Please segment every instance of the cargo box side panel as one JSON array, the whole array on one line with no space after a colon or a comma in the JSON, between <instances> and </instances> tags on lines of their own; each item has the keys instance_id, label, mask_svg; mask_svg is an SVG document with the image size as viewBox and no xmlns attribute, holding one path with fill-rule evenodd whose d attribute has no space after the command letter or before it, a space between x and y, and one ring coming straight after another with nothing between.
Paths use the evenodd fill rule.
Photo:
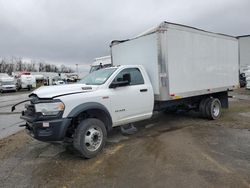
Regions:
<instances>
[{"instance_id":1,"label":"cargo box side panel","mask_svg":"<svg viewBox=\"0 0 250 188\"><path fill-rule=\"evenodd\" d=\"M146 70L148 74L153 87L154 93L155 95L159 95L159 84L158 63L158 55L157 34L155 33L141 37L128 41L113 45L111 48L112 54L112 61L113 65L143 65Z\"/></svg>"},{"instance_id":2,"label":"cargo box side panel","mask_svg":"<svg viewBox=\"0 0 250 188\"><path fill-rule=\"evenodd\" d=\"M168 52L167 56L169 79L169 90L170 94L183 94L180 96L185 97L193 95L203 94L207 91L213 91L213 89L218 91L234 85L238 85L238 44L236 39L228 37L212 36L206 33L199 32L195 32L173 29L169 29L167 32L167 46Z\"/></svg>"}]
</instances>

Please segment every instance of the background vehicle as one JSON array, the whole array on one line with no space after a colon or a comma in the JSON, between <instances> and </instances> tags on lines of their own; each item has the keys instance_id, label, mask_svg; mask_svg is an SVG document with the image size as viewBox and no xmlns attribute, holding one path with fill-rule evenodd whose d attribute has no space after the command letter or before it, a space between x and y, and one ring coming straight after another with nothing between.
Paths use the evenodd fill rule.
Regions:
<instances>
[{"instance_id":1,"label":"background vehicle","mask_svg":"<svg viewBox=\"0 0 250 188\"><path fill-rule=\"evenodd\" d=\"M246 89L250 89L250 77L247 77L246 80Z\"/></svg>"},{"instance_id":2,"label":"background vehicle","mask_svg":"<svg viewBox=\"0 0 250 188\"><path fill-rule=\"evenodd\" d=\"M8 77L10 76L6 73L0 73L0 78L3 77Z\"/></svg>"},{"instance_id":3,"label":"background vehicle","mask_svg":"<svg viewBox=\"0 0 250 188\"><path fill-rule=\"evenodd\" d=\"M6 76L0 77L0 90L1 94L2 92L11 91L16 91L16 86L15 81L13 77L11 77L4 75Z\"/></svg>"},{"instance_id":4,"label":"background vehicle","mask_svg":"<svg viewBox=\"0 0 250 188\"><path fill-rule=\"evenodd\" d=\"M246 85L246 78L245 73L240 73L239 76L240 87L245 87Z\"/></svg>"},{"instance_id":5,"label":"background vehicle","mask_svg":"<svg viewBox=\"0 0 250 188\"><path fill-rule=\"evenodd\" d=\"M92 72L98 70L102 68L106 68L111 66L112 62L111 64L111 56L101 56L103 57L95 58L93 63L92 64L89 72L91 73Z\"/></svg>"},{"instance_id":6,"label":"background vehicle","mask_svg":"<svg viewBox=\"0 0 250 188\"><path fill-rule=\"evenodd\" d=\"M67 77L66 80L68 82L76 82L80 79L79 78L78 74L74 73L70 73L65 76Z\"/></svg>"},{"instance_id":7,"label":"background vehicle","mask_svg":"<svg viewBox=\"0 0 250 188\"><path fill-rule=\"evenodd\" d=\"M239 36L237 37L239 42L239 59L240 69L240 73L244 72L246 70L244 69L249 69L248 66L250 67L250 35L246 35L242 36Z\"/></svg>"},{"instance_id":8,"label":"background vehicle","mask_svg":"<svg viewBox=\"0 0 250 188\"><path fill-rule=\"evenodd\" d=\"M213 33L181 25L164 22L157 27L133 39L111 42L112 61L113 67L98 70L93 72L76 84L47 87L42 87L34 91L30 96L30 103L20 117L26 121L25 127L36 139L44 141L60 141L71 139L75 148L86 158L91 158L97 155L104 147L108 132L115 126L122 126L150 118L154 111L172 111L177 109L194 110L199 111L202 117L214 120L219 118L221 114L221 108L228 108L228 91L238 87L239 81L238 68L238 41L234 37Z\"/></svg>"},{"instance_id":9,"label":"background vehicle","mask_svg":"<svg viewBox=\"0 0 250 188\"><path fill-rule=\"evenodd\" d=\"M245 36L241 36L237 37L239 42L239 56L240 74L240 85L241 87L245 87L248 79L249 76L250 78L250 35L243 35Z\"/></svg>"},{"instance_id":10,"label":"background vehicle","mask_svg":"<svg viewBox=\"0 0 250 188\"><path fill-rule=\"evenodd\" d=\"M31 90L32 88L36 88L36 78L35 76L30 74L31 73L24 72L26 73L21 73L19 76L18 74L16 86L18 90L22 89L26 89Z\"/></svg>"},{"instance_id":11,"label":"background vehicle","mask_svg":"<svg viewBox=\"0 0 250 188\"><path fill-rule=\"evenodd\" d=\"M53 85L61 85L66 83L61 79L57 79L53 81Z\"/></svg>"}]
</instances>

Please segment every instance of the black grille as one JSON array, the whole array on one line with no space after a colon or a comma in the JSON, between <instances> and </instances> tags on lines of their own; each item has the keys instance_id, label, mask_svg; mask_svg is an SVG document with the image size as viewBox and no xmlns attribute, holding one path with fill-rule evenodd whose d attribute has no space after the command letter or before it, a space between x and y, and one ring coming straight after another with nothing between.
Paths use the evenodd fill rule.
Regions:
<instances>
[{"instance_id":1,"label":"black grille","mask_svg":"<svg viewBox=\"0 0 250 188\"><path fill-rule=\"evenodd\" d=\"M34 116L35 114L35 108L34 104L25 104L26 111L25 109L24 114L24 115L29 116Z\"/></svg>"}]
</instances>

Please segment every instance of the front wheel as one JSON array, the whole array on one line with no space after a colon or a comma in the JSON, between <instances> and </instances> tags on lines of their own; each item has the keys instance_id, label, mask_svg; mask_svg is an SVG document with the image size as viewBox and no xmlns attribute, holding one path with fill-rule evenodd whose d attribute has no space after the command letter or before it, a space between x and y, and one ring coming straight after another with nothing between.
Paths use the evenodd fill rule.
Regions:
<instances>
[{"instance_id":1,"label":"front wheel","mask_svg":"<svg viewBox=\"0 0 250 188\"><path fill-rule=\"evenodd\" d=\"M83 157L88 158L92 158L96 156L97 154L101 152L105 145L107 137L107 132L104 123L98 119L93 118L89 118L84 120L83 120L78 126L75 133L73 143L75 148L81 153Z\"/></svg>"}]
</instances>

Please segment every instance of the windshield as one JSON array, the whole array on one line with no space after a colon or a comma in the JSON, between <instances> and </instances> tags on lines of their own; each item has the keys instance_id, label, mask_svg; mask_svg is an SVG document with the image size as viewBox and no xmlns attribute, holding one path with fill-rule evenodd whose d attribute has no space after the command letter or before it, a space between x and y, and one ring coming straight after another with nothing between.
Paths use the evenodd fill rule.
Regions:
<instances>
[{"instance_id":1,"label":"windshield","mask_svg":"<svg viewBox=\"0 0 250 188\"><path fill-rule=\"evenodd\" d=\"M112 74L117 68L110 68L106 69L101 69L97 71L95 71L89 74L77 83L80 83L88 85L100 85L105 83L106 81Z\"/></svg>"},{"instance_id":2,"label":"windshield","mask_svg":"<svg viewBox=\"0 0 250 188\"><path fill-rule=\"evenodd\" d=\"M90 73L95 71L99 69L99 65L97 66L92 66L90 70Z\"/></svg>"}]
</instances>

